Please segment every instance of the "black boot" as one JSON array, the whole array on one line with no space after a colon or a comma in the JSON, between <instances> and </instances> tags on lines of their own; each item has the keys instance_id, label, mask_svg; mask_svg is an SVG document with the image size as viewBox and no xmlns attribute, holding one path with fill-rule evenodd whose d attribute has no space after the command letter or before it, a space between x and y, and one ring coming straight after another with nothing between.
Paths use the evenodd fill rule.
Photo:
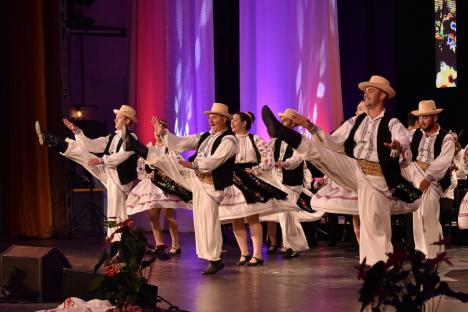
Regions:
<instances>
[{"instance_id":1,"label":"black boot","mask_svg":"<svg viewBox=\"0 0 468 312\"><path fill-rule=\"evenodd\" d=\"M267 128L268 133L271 137L280 139L284 141L289 144L292 148L296 148L301 144L302 137L299 133L291 129L284 126L278 121L273 113L268 106L264 105L262 108L262 118Z\"/></svg>"},{"instance_id":2,"label":"black boot","mask_svg":"<svg viewBox=\"0 0 468 312\"><path fill-rule=\"evenodd\" d=\"M37 134L40 145L45 145L50 147L55 148L61 153L65 152L68 147L68 143L63 139L51 134L46 131L42 131L39 121L35 121L35 126L36 134Z\"/></svg>"},{"instance_id":3,"label":"black boot","mask_svg":"<svg viewBox=\"0 0 468 312\"><path fill-rule=\"evenodd\" d=\"M147 158L148 153L148 149L145 145L138 141L135 137L131 135L131 131L125 125L125 132L123 140L124 140L124 149L127 151L133 151L139 156L145 159Z\"/></svg>"},{"instance_id":4,"label":"black boot","mask_svg":"<svg viewBox=\"0 0 468 312\"><path fill-rule=\"evenodd\" d=\"M211 275L215 274L220 270L224 268L224 264L221 259L216 261L210 261L210 262L206 269L202 271L202 275Z\"/></svg>"}]
</instances>

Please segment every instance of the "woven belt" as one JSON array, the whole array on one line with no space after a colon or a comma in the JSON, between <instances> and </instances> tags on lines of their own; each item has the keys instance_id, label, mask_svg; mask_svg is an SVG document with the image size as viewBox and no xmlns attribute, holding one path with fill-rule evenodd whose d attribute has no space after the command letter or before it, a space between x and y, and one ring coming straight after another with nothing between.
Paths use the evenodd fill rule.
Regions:
<instances>
[{"instance_id":1,"label":"woven belt","mask_svg":"<svg viewBox=\"0 0 468 312\"><path fill-rule=\"evenodd\" d=\"M197 172L196 175L200 181L204 183L211 184L213 185L214 183L212 175L209 173L201 173Z\"/></svg>"},{"instance_id":2,"label":"woven belt","mask_svg":"<svg viewBox=\"0 0 468 312\"><path fill-rule=\"evenodd\" d=\"M430 164L431 163L428 163L420 161L416 161L417 165L424 171L425 171L429 168Z\"/></svg>"},{"instance_id":3,"label":"woven belt","mask_svg":"<svg viewBox=\"0 0 468 312\"><path fill-rule=\"evenodd\" d=\"M383 172L382 172L380 164L378 162L374 162L362 159L357 159L359 166L364 174L368 175L377 176L383 176Z\"/></svg>"}]
</instances>

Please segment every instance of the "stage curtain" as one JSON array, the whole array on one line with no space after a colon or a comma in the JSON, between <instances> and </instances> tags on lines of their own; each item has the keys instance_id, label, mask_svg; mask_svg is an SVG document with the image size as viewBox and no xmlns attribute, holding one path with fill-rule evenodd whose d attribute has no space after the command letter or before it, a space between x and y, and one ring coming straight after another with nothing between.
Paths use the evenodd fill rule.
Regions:
<instances>
[{"instance_id":1,"label":"stage curtain","mask_svg":"<svg viewBox=\"0 0 468 312\"><path fill-rule=\"evenodd\" d=\"M262 105L268 104L276 114L287 108L294 108L327 131L334 129L339 126L343 119L341 88L338 29L336 1L290 0L292 1L248 0L239 0L240 10L239 18L240 30L240 88L241 110L254 112L259 118ZM252 130L266 138L267 134L262 122L256 122Z\"/></svg>"},{"instance_id":2,"label":"stage curtain","mask_svg":"<svg viewBox=\"0 0 468 312\"><path fill-rule=\"evenodd\" d=\"M33 124L36 119L47 125L46 70L46 56L44 26L46 22L45 0L41 1L10 1L4 5L4 22L8 28L7 36L4 41L6 72L7 73L5 99L2 107L6 108L3 112L3 119L6 124L7 133L2 133L7 145L2 147L2 151L7 151L3 170L4 174L4 189L3 224L4 232L9 235L20 235L36 237L50 237L53 232L51 191L47 149L38 144Z\"/></svg>"},{"instance_id":3,"label":"stage curtain","mask_svg":"<svg viewBox=\"0 0 468 312\"><path fill-rule=\"evenodd\" d=\"M209 110L214 100L214 44L213 31L212 0L196 0L192 1L176 0L140 0L131 2L130 36L129 103L137 109L138 121L136 128L136 132L142 142L154 141L152 127L150 123L151 117L155 115L168 121L170 130L179 135L185 135L208 130L208 122L203 112Z\"/></svg>"}]
</instances>

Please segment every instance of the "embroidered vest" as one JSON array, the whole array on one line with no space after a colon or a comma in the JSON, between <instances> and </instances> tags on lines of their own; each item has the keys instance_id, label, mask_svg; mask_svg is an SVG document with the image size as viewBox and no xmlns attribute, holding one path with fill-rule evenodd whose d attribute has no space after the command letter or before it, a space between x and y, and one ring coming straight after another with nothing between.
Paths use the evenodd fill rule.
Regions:
<instances>
[{"instance_id":1,"label":"embroidered vest","mask_svg":"<svg viewBox=\"0 0 468 312\"><path fill-rule=\"evenodd\" d=\"M218 190L222 190L227 187L233 185L233 173L235 160L235 156L233 156L220 166L212 171L212 175L215 189ZM231 131L227 130L217 137L214 142L211 149L211 156L215 152L224 137L228 135L234 135ZM197 147L197 152L189 158L190 162L194 160L198 154L198 150L203 142L205 140L209 137L210 133L206 132L201 135Z\"/></svg>"},{"instance_id":2,"label":"embroidered vest","mask_svg":"<svg viewBox=\"0 0 468 312\"><path fill-rule=\"evenodd\" d=\"M390 150L384 146L385 141L388 143L392 141L391 133L388 126L391 119L386 112L381 120L377 130L377 153L380 165L385 179L389 189L393 189L404 180L401 174L401 170L399 164L399 158L394 158L390 156ZM349 135L344 144L346 154L350 157L354 158L353 151L356 144L354 140L354 136L359 126L367 115L368 114L361 114L356 119L355 123L352 128Z\"/></svg>"}]
</instances>

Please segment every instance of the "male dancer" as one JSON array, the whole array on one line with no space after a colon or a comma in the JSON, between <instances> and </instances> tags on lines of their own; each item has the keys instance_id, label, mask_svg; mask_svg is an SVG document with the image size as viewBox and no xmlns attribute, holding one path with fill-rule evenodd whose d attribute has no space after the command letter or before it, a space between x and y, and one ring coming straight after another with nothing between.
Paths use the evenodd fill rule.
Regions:
<instances>
[{"instance_id":1,"label":"male dancer","mask_svg":"<svg viewBox=\"0 0 468 312\"><path fill-rule=\"evenodd\" d=\"M403 179L400 169L399 156L410 154L408 134L405 128L397 119L389 117L385 110L385 100L395 97L395 92L388 80L380 76L372 76L369 81L361 82L358 86L364 93L364 98L367 109L366 113L353 117L340 126L332 135L328 135L305 117L296 115L296 120L298 124L308 129L311 134L318 134L310 139L303 137L298 133L281 125L266 105L262 111L262 116L270 136L280 138L305 155L306 159L311 161L316 167L340 185L358 194L358 206L361 223L360 240L360 262L372 265L379 261L387 259L387 253L392 251L391 234L390 203L392 194L409 203L414 202L420 195L409 182ZM345 151L346 155L340 154Z\"/></svg>"},{"instance_id":2,"label":"male dancer","mask_svg":"<svg viewBox=\"0 0 468 312\"><path fill-rule=\"evenodd\" d=\"M137 156L132 152L125 151L122 147L125 127L137 121L136 116L136 111L131 107L127 105L122 105L119 110L114 109L115 119L115 133L94 139L90 139L73 123L67 119L63 119L65 126L71 130L75 136L75 140L67 138L65 140L42 130L38 121L36 121L35 126L36 131L40 144L48 146L58 150L63 156L80 164L102 183L106 187L107 193L107 218L119 221L123 221L127 219L126 206L125 199L133 185L132 183L137 177L136 167L137 161ZM108 229L108 236L115 240L119 240L121 235L114 235ZM103 157L97 157L94 153L103 153Z\"/></svg>"}]
</instances>

